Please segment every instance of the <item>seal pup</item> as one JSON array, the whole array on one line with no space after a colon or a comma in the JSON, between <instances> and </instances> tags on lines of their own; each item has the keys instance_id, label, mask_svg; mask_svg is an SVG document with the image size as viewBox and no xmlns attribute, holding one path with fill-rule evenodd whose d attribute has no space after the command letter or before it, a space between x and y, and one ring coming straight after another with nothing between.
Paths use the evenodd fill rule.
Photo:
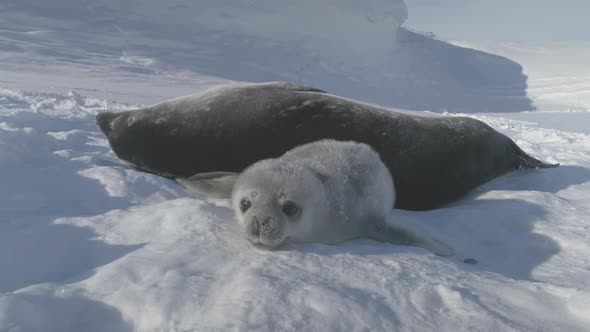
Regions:
<instances>
[{"instance_id":1,"label":"seal pup","mask_svg":"<svg viewBox=\"0 0 590 332\"><path fill-rule=\"evenodd\" d=\"M192 190L203 193L213 181L221 181L212 186L218 188L226 179L230 183L236 182L231 189L232 206L247 239L254 245L269 248L276 248L288 242L316 242L332 244L351 239L363 237L396 244L421 247L441 256L451 256L454 250L441 242L418 235L409 229L394 222L390 216L395 198L394 182L388 169L374 150L366 144L348 141L322 140L293 148L278 159L268 159L256 162L238 176L228 173L194 177L190 179L179 179L179 183Z\"/></svg>"},{"instance_id":2,"label":"seal pup","mask_svg":"<svg viewBox=\"0 0 590 332\"><path fill-rule=\"evenodd\" d=\"M556 167L537 160L524 152L509 138L476 119L465 117L422 116L382 109L332 95L315 88L282 82L228 85L132 111L98 113L97 121L117 156L143 170L171 178L186 177L199 173L222 172L241 172L256 161L278 157L296 146L328 138L344 141L355 141L368 144L377 152L394 177L397 208L411 210L425 210L437 208L458 198L477 186L514 169Z\"/></svg>"}]
</instances>

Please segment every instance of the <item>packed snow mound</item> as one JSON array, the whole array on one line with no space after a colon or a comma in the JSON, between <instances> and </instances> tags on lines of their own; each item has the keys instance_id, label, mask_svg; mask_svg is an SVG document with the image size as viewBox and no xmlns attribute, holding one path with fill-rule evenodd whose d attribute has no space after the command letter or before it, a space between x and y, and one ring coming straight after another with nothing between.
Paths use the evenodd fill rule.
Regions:
<instances>
[{"instance_id":1,"label":"packed snow mound","mask_svg":"<svg viewBox=\"0 0 590 332\"><path fill-rule=\"evenodd\" d=\"M590 42L569 44L562 42L528 43L522 42L518 43L452 41L454 45L471 48L502 55L524 64L524 69L528 77L528 85L527 92L537 109L545 111L590 111L590 66L588 65L590 57Z\"/></svg>"},{"instance_id":2,"label":"packed snow mound","mask_svg":"<svg viewBox=\"0 0 590 332\"><path fill-rule=\"evenodd\" d=\"M0 331L254 330L263 331L290 330L326 331L330 330L447 331L586 331L589 323L590 281L588 217L590 209L590 135L538 127L535 113L526 113L527 120L511 120L494 115L476 116L512 138L529 153L544 160L563 163L558 169L513 172L489 182L452 206L427 212L391 211L397 221L454 246L457 256L443 259L419 248L398 246L361 239L335 245L295 244L276 251L259 250L249 245L240 232L227 201L204 201L191 196L172 181L131 169L116 158L94 122L95 113L111 107L122 109L135 107L76 94L40 94L0 88L0 278ZM567 115L590 115L586 113L563 113L561 126L573 120ZM475 258L477 265L465 264L464 258Z\"/></svg>"},{"instance_id":3,"label":"packed snow mound","mask_svg":"<svg viewBox=\"0 0 590 332\"><path fill-rule=\"evenodd\" d=\"M203 35L202 30L208 30L212 32L238 34L243 37L266 38L280 42L279 38L291 41L298 40L306 47L330 49L330 48L354 50L356 45L363 46L368 49L376 49L378 45L370 45L388 39L391 47L397 29L407 18L407 8L402 0L373 0L367 1L345 0L302 0L298 1L276 0L223 1L209 0L184 1L132 0L121 1L113 0L98 0L90 2L85 1L72 3L62 0L49 0L41 2L33 0L6 0L3 6L6 10L33 14L38 18L45 17L49 19L58 18L62 20L58 27L65 28L77 23L81 29L77 32L86 32L89 24L91 29L116 30L122 34L126 31L157 34L155 37L173 37L173 40L189 42L192 35Z\"/></svg>"},{"instance_id":4,"label":"packed snow mound","mask_svg":"<svg viewBox=\"0 0 590 332\"><path fill-rule=\"evenodd\" d=\"M113 81L130 80L137 82L158 81L167 75L179 76L179 72L189 76L200 73L232 80L253 82L288 81L314 86L339 95L386 105L417 110L476 112L524 111L534 109L526 95L526 78L520 65L503 57L452 45L400 27L408 15L406 6L402 0L341 1L337 0L320 0L182 1L130 0L126 1L106 0L72 2L63 0L4 0L0 5L3 18L0 22L1 75L6 78L17 76L21 79L29 72L47 77L47 85L60 84L71 89L64 77L75 71L86 79L80 89L99 90ZM185 94L192 81L176 81L177 95ZM66 70L46 74L47 68L62 68ZM143 100L146 104L163 100Z\"/></svg>"}]
</instances>

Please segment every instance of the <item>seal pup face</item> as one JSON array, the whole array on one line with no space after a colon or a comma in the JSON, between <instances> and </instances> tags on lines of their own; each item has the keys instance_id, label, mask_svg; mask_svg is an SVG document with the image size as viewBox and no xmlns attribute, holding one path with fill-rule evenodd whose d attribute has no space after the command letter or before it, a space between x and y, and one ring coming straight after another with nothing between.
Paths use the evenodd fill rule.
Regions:
<instances>
[{"instance_id":1,"label":"seal pup face","mask_svg":"<svg viewBox=\"0 0 590 332\"><path fill-rule=\"evenodd\" d=\"M282 162L276 159L269 159L256 163L242 173L235 184L232 194L232 204L238 220L248 240L254 245L269 248L276 248L291 240L302 240L313 228L313 217L317 207L313 203L323 189L319 185L317 179L305 166Z\"/></svg>"}]
</instances>

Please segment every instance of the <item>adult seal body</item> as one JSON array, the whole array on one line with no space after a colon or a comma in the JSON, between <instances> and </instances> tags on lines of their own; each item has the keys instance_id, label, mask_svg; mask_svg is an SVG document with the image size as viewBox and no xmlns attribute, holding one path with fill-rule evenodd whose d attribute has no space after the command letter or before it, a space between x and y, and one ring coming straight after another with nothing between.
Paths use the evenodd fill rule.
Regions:
<instances>
[{"instance_id":1,"label":"adult seal body","mask_svg":"<svg viewBox=\"0 0 590 332\"><path fill-rule=\"evenodd\" d=\"M391 216L395 195L394 184L389 171L376 152L364 143L324 140L306 144L289 151L279 158L262 160L257 162L238 175L231 194L234 211L247 239L256 246L275 248L289 242L318 242L331 244L354 238L365 237L396 244L422 247L442 256L450 256L454 250L438 241L417 235L409 229L395 223ZM201 186L201 178L178 181L190 189L192 184ZM224 175L215 179L223 181Z\"/></svg>"},{"instance_id":2,"label":"adult seal body","mask_svg":"<svg viewBox=\"0 0 590 332\"><path fill-rule=\"evenodd\" d=\"M169 177L187 177L197 173L220 172L240 172L250 165L260 160L277 157L297 146L327 138L366 143L377 152L393 176L397 195L396 208L425 211L456 199L478 185L514 169L554 167L525 154L512 140L478 120L466 117L427 117L386 110L338 97L313 88L287 83L268 83L224 86L201 93L175 99L137 110L120 112L104 112L97 115L97 121L117 156L143 170Z\"/></svg>"}]
</instances>

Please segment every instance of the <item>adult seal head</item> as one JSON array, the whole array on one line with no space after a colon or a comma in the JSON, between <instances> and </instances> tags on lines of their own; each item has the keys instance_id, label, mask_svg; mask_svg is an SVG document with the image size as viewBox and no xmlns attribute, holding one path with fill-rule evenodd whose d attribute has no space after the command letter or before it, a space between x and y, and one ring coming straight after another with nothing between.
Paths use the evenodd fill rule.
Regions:
<instances>
[{"instance_id":1,"label":"adult seal head","mask_svg":"<svg viewBox=\"0 0 590 332\"><path fill-rule=\"evenodd\" d=\"M288 242L306 242L335 243L354 238L365 237L396 244L422 247L442 256L449 256L453 252L451 248L435 240L420 236L396 223L391 218L395 193L392 177L377 153L365 144L353 142L342 142L331 140L322 140L295 148L279 158L260 161L247 168L241 175L223 174L211 175L205 180L201 177L178 180L186 187L199 192L210 191L213 180L219 183L236 176L231 195L234 211L247 239L254 245L269 248L276 248Z\"/></svg>"},{"instance_id":2,"label":"adult seal head","mask_svg":"<svg viewBox=\"0 0 590 332\"><path fill-rule=\"evenodd\" d=\"M134 111L104 112L97 115L97 121L117 156L146 171L173 178L190 176L199 173L222 172L241 172L250 165L260 160L277 157L300 145L327 138L366 143L377 152L394 177L397 192L396 207L411 210L425 210L435 208L456 199L478 185L514 169L554 167L526 154L509 138L478 120L466 117L422 116L382 109L338 97L313 88L287 83L274 83L231 85L168 101Z\"/></svg>"}]
</instances>

